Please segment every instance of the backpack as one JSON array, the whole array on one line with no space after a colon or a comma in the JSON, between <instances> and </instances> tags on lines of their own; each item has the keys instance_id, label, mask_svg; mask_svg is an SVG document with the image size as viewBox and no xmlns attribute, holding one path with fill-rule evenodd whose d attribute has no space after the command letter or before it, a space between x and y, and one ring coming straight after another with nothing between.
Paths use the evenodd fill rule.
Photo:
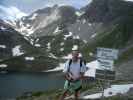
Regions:
<instances>
[{"instance_id":1,"label":"backpack","mask_svg":"<svg viewBox=\"0 0 133 100\"><path fill-rule=\"evenodd\" d=\"M83 61L86 66L86 61L82 59L80 59L80 69L82 66ZM72 59L70 59L69 62L68 72L70 72L70 67L72 63Z\"/></svg>"}]
</instances>

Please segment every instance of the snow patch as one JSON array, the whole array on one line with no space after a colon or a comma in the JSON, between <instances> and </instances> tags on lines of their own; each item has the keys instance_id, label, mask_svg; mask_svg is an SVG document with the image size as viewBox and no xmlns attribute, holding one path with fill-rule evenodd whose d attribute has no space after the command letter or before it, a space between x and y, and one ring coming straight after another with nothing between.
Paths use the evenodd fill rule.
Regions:
<instances>
[{"instance_id":1,"label":"snow patch","mask_svg":"<svg viewBox=\"0 0 133 100\"><path fill-rule=\"evenodd\" d=\"M34 20L38 15L39 14L35 13L28 19L30 20Z\"/></svg>"},{"instance_id":2,"label":"snow patch","mask_svg":"<svg viewBox=\"0 0 133 100\"><path fill-rule=\"evenodd\" d=\"M86 19L83 19L82 22L84 25L86 23Z\"/></svg>"},{"instance_id":3,"label":"snow patch","mask_svg":"<svg viewBox=\"0 0 133 100\"><path fill-rule=\"evenodd\" d=\"M97 37L96 36L97 34L96 33L92 35L91 38Z\"/></svg>"},{"instance_id":4,"label":"snow patch","mask_svg":"<svg viewBox=\"0 0 133 100\"><path fill-rule=\"evenodd\" d=\"M86 12L82 12L76 11L75 14L80 17L81 16Z\"/></svg>"},{"instance_id":5,"label":"snow patch","mask_svg":"<svg viewBox=\"0 0 133 100\"><path fill-rule=\"evenodd\" d=\"M33 57L25 57L25 60L30 61L32 61L36 59Z\"/></svg>"},{"instance_id":6,"label":"snow patch","mask_svg":"<svg viewBox=\"0 0 133 100\"><path fill-rule=\"evenodd\" d=\"M73 45L72 50L78 50L78 45Z\"/></svg>"},{"instance_id":7,"label":"snow patch","mask_svg":"<svg viewBox=\"0 0 133 100\"><path fill-rule=\"evenodd\" d=\"M92 26L92 24L90 23L88 23L88 26Z\"/></svg>"},{"instance_id":8,"label":"snow patch","mask_svg":"<svg viewBox=\"0 0 133 100\"><path fill-rule=\"evenodd\" d=\"M77 36L73 36L73 39L80 39L79 35L75 35Z\"/></svg>"},{"instance_id":9,"label":"snow patch","mask_svg":"<svg viewBox=\"0 0 133 100\"><path fill-rule=\"evenodd\" d=\"M104 96L107 97L114 96L118 94L123 94L127 93L130 89L131 88L133 88L133 84L125 84L121 85L111 85L111 87L104 90ZM102 93L97 93L95 94L87 95L82 98L84 99L97 99L102 97Z\"/></svg>"},{"instance_id":10,"label":"snow patch","mask_svg":"<svg viewBox=\"0 0 133 100\"><path fill-rule=\"evenodd\" d=\"M28 41L29 41L29 38L25 36L24 35L24 39Z\"/></svg>"},{"instance_id":11,"label":"snow patch","mask_svg":"<svg viewBox=\"0 0 133 100\"><path fill-rule=\"evenodd\" d=\"M87 41L87 40L83 40L83 41L86 45Z\"/></svg>"},{"instance_id":12,"label":"snow patch","mask_svg":"<svg viewBox=\"0 0 133 100\"><path fill-rule=\"evenodd\" d=\"M59 32L61 32L61 29L60 31L58 26L53 33L56 34Z\"/></svg>"},{"instance_id":13,"label":"snow patch","mask_svg":"<svg viewBox=\"0 0 133 100\"><path fill-rule=\"evenodd\" d=\"M60 51L64 51L64 48L60 48Z\"/></svg>"},{"instance_id":14,"label":"snow patch","mask_svg":"<svg viewBox=\"0 0 133 100\"><path fill-rule=\"evenodd\" d=\"M68 39L67 38L72 36L74 34L71 32L70 31L68 35L64 35L64 40Z\"/></svg>"},{"instance_id":15,"label":"snow patch","mask_svg":"<svg viewBox=\"0 0 133 100\"><path fill-rule=\"evenodd\" d=\"M22 35L29 36L34 33L34 31L33 27L30 27L29 29L29 24L25 25L24 24L21 20L19 24L21 28L15 29L18 31L22 33ZM28 25L28 26L27 27L27 25Z\"/></svg>"},{"instance_id":16,"label":"snow patch","mask_svg":"<svg viewBox=\"0 0 133 100\"><path fill-rule=\"evenodd\" d=\"M58 57L56 57L53 53L49 53L49 57L56 59L58 59Z\"/></svg>"},{"instance_id":17,"label":"snow patch","mask_svg":"<svg viewBox=\"0 0 133 100\"><path fill-rule=\"evenodd\" d=\"M50 50L51 48L51 43L49 41L47 44L47 49Z\"/></svg>"},{"instance_id":18,"label":"snow patch","mask_svg":"<svg viewBox=\"0 0 133 100\"><path fill-rule=\"evenodd\" d=\"M1 25L0 30L6 30L6 28L2 26Z\"/></svg>"},{"instance_id":19,"label":"snow patch","mask_svg":"<svg viewBox=\"0 0 133 100\"><path fill-rule=\"evenodd\" d=\"M24 53L21 49L21 45L18 45L13 48L12 49L12 55L15 56L20 56L24 54Z\"/></svg>"},{"instance_id":20,"label":"snow patch","mask_svg":"<svg viewBox=\"0 0 133 100\"><path fill-rule=\"evenodd\" d=\"M133 2L133 0L126 0L124 1L129 1Z\"/></svg>"},{"instance_id":21,"label":"snow patch","mask_svg":"<svg viewBox=\"0 0 133 100\"><path fill-rule=\"evenodd\" d=\"M6 68L8 66L6 64L2 64L1 63L0 68Z\"/></svg>"},{"instance_id":22,"label":"snow patch","mask_svg":"<svg viewBox=\"0 0 133 100\"><path fill-rule=\"evenodd\" d=\"M1 48L5 49L6 47L6 45L0 45L0 49Z\"/></svg>"},{"instance_id":23,"label":"snow patch","mask_svg":"<svg viewBox=\"0 0 133 100\"><path fill-rule=\"evenodd\" d=\"M60 46L64 46L64 42L62 42L61 41Z\"/></svg>"},{"instance_id":24,"label":"snow patch","mask_svg":"<svg viewBox=\"0 0 133 100\"><path fill-rule=\"evenodd\" d=\"M30 24L26 24L26 27L30 27Z\"/></svg>"},{"instance_id":25,"label":"snow patch","mask_svg":"<svg viewBox=\"0 0 133 100\"><path fill-rule=\"evenodd\" d=\"M41 47L41 45L40 44L36 44L33 46L37 47Z\"/></svg>"},{"instance_id":26,"label":"snow patch","mask_svg":"<svg viewBox=\"0 0 133 100\"><path fill-rule=\"evenodd\" d=\"M31 37L30 42L30 44L33 45L34 43L34 41Z\"/></svg>"}]
</instances>

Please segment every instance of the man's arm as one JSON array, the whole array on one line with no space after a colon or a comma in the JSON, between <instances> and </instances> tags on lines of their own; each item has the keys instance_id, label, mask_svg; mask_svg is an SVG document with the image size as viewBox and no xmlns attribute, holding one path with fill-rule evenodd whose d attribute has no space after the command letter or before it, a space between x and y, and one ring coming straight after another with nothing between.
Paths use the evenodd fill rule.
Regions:
<instances>
[{"instance_id":1,"label":"man's arm","mask_svg":"<svg viewBox=\"0 0 133 100\"><path fill-rule=\"evenodd\" d=\"M71 80L71 78L69 74L71 73L68 72L69 64L69 60L67 61L66 62L64 66L63 73L64 78L67 80Z\"/></svg>"}]
</instances>

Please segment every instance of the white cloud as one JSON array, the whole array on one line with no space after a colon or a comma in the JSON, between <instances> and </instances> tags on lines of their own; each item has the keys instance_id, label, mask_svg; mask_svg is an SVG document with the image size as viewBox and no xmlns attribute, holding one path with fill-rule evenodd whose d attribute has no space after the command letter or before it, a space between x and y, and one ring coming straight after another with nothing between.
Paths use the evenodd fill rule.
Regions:
<instances>
[{"instance_id":1,"label":"white cloud","mask_svg":"<svg viewBox=\"0 0 133 100\"><path fill-rule=\"evenodd\" d=\"M0 17L0 18L4 19L13 20L20 19L22 17L27 15L27 14L21 11L17 8L13 6L7 7L0 5L0 11L2 11Z\"/></svg>"},{"instance_id":2,"label":"white cloud","mask_svg":"<svg viewBox=\"0 0 133 100\"><path fill-rule=\"evenodd\" d=\"M133 0L123 0L126 1L132 1L133 3Z\"/></svg>"},{"instance_id":3,"label":"white cloud","mask_svg":"<svg viewBox=\"0 0 133 100\"><path fill-rule=\"evenodd\" d=\"M77 8L80 8L85 6L91 2L93 0L3 0L3 4L7 5L11 5L16 7L20 9L25 12L30 14L31 13L34 11L37 11L35 10L43 8L47 7L50 7L56 4L60 5L58 6L64 5L68 5L73 6Z\"/></svg>"}]
</instances>

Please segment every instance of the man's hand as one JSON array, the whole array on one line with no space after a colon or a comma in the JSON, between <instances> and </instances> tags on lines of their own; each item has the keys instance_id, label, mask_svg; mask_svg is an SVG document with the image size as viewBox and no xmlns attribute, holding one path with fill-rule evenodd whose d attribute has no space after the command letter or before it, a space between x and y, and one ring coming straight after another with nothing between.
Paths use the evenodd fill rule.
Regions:
<instances>
[{"instance_id":1,"label":"man's hand","mask_svg":"<svg viewBox=\"0 0 133 100\"><path fill-rule=\"evenodd\" d=\"M71 73L66 73L65 76L66 79L69 80L73 80L72 77Z\"/></svg>"},{"instance_id":2,"label":"man's hand","mask_svg":"<svg viewBox=\"0 0 133 100\"><path fill-rule=\"evenodd\" d=\"M71 80L71 78L68 73L67 75L66 73L65 77L67 80Z\"/></svg>"}]
</instances>

